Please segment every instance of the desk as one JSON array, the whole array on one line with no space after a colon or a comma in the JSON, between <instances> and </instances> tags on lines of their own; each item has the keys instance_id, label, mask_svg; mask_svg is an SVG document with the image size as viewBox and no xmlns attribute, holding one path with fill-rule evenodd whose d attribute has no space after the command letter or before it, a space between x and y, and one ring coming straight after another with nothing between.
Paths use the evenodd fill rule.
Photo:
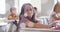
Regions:
<instances>
[{"instance_id":1,"label":"desk","mask_svg":"<svg viewBox=\"0 0 60 32\"><path fill-rule=\"evenodd\" d=\"M14 32L16 28L16 25L12 23L16 20L7 20L9 24L8 31L9 32ZM17 21L19 21L18 19Z\"/></svg>"},{"instance_id":2,"label":"desk","mask_svg":"<svg viewBox=\"0 0 60 32\"><path fill-rule=\"evenodd\" d=\"M52 32L60 32L60 30L52 30Z\"/></svg>"},{"instance_id":3,"label":"desk","mask_svg":"<svg viewBox=\"0 0 60 32\"><path fill-rule=\"evenodd\" d=\"M51 32L51 29L44 28L46 29L42 28L22 28L21 27L20 32Z\"/></svg>"},{"instance_id":4,"label":"desk","mask_svg":"<svg viewBox=\"0 0 60 32\"><path fill-rule=\"evenodd\" d=\"M20 32L60 32L60 30L53 30L49 28L48 29L46 28L20 28Z\"/></svg>"},{"instance_id":5,"label":"desk","mask_svg":"<svg viewBox=\"0 0 60 32\"><path fill-rule=\"evenodd\" d=\"M7 23L1 22L0 23L0 32L7 32Z\"/></svg>"}]
</instances>

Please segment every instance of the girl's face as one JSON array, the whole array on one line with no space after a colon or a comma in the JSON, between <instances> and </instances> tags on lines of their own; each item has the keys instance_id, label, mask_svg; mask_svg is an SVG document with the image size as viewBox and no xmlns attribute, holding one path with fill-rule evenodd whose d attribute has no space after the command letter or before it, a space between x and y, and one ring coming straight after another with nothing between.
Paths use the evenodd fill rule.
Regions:
<instances>
[{"instance_id":1,"label":"girl's face","mask_svg":"<svg viewBox=\"0 0 60 32\"><path fill-rule=\"evenodd\" d=\"M33 15L33 7L29 5L26 5L24 10L24 14L27 14L28 17L32 17Z\"/></svg>"},{"instance_id":2,"label":"girl's face","mask_svg":"<svg viewBox=\"0 0 60 32\"><path fill-rule=\"evenodd\" d=\"M60 6L59 4L56 8L55 6L55 11L56 13L60 13Z\"/></svg>"},{"instance_id":3,"label":"girl's face","mask_svg":"<svg viewBox=\"0 0 60 32\"><path fill-rule=\"evenodd\" d=\"M14 14L16 13L16 9L12 9L11 13Z\"/></svg>"},{"instance_id":4,"label":"girl's face","mask_svg":"<svg viewBox=\"0 0 60 32\"><path fill-rule=\"evenodd\" d=\"M56 17L60 17L60 5L58 5L55 7Z\"/></svg>"}]
</instances>

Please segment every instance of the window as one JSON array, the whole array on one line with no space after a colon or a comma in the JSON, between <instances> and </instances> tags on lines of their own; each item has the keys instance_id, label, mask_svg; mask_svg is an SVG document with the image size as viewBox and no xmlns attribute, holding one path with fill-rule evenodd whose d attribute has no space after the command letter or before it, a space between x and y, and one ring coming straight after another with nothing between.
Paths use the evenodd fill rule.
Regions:
<instances>
[{"instance_id":1,"label":"window","mask_svg":"<svg viewBox=\"0 0 60 32\"><path fill-rule=\"evenodd\" d=\"M6 13L5 8L5 0L0 0L0 14L5 14Z\"/></svg>"}]
</instances>

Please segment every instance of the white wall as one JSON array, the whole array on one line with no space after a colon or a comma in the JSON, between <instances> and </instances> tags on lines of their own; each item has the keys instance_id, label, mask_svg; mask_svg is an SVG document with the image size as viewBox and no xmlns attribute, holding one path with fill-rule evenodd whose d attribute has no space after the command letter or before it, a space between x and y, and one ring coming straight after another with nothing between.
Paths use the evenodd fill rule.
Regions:
<instances>
[{"instance_id":1,"label":"white wall","mask_svg":"<svg viewBox=\"0 0 60 32\"><path fill-rule=\"evenodd\" d=\"M48 16L52 10L52 9L54 6L54 0L41 0L41 16Z\"/></svg>"}]
</instances>

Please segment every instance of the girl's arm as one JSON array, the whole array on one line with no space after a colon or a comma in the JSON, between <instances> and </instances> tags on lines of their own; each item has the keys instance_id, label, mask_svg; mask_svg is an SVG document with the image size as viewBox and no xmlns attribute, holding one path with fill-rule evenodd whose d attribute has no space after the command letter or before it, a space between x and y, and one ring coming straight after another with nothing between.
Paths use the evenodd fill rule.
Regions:
<instances>
[{"instance_id":1,"label":"girl's arm","mask_svg":"<svg viewBox=\"0 0 60 32\"><path fill-rule=\"evenodd\" d=\"M49 28L49 25L39 24L41 23L35 23L34 26L34 28Z\"/></svg>"},{"instance_id":2,"label":"girl's arm","mask_svg":"<svg viewBox=\"0 0 60 32\"><path fill-rule=\"evenodd\" d=\"M56 14L53 14L50 16L54 18L52 19L59 20L60 20L60 17L57 17Z\"/></svg>"},{"instance_id":3,"label":"girl's arm","mask_svg":"<svg viewBox=\"0 0 60 32\"><path fill-rule=\"evenodd\" d=\"M27 26L34 28L49 28L49 25L40 24L38 21L35 23L34 23L30 21L25 22L27 23Z\"/></svg>"}]
</instances>

